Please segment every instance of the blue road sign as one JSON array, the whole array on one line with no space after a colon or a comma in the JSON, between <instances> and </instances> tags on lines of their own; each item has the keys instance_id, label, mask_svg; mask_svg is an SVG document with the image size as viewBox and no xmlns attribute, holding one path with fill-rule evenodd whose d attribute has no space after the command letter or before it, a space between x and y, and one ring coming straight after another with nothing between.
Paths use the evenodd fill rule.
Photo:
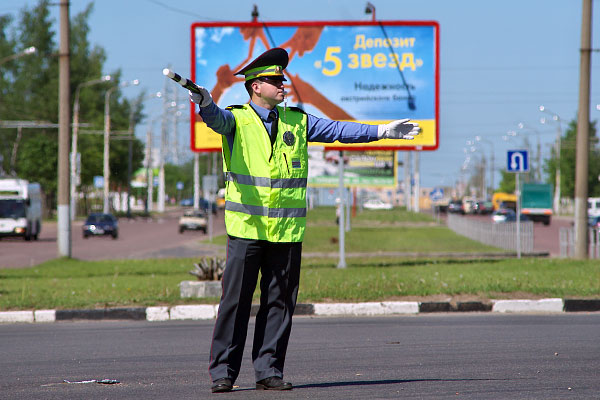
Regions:
<instances>
[{"instance_id":1,"label":"blue road sign","mask_svg":"<svg viewBox=\"0 0 600 400\"><path fill-rule=\"evenodd\" d=\"M528 152L527 150L511 150L507 152L507 172L529 172Z\"/></svg>"},{"instance_id":2,"label":"blue road sign","mask_svg":"<svg viewBox=\"0 0 600 400\"><path fill-rule=\"evenodd\" d=\"M439 200L441 200L444 196L444 190L441 188L437 188L437 187L433 189L429 194L430 199L434 201Z\"/></svg>"},{"instance_id":3,"label":"blue road sign","mask_svg":"<svg viewBox=\"0 0 600 400\"><path fill-rule=\"evenodd\" d=\"M99 189L104 187L104 177L102 176L94 176L93 179L93 183L94 187Z\"/></svg>"}]
</instances>

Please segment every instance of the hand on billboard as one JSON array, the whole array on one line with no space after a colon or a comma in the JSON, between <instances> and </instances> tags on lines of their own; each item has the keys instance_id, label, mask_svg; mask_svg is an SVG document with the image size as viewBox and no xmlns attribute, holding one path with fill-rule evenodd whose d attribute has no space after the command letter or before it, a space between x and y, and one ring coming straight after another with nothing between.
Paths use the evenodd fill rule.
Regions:
<instances>
[{"instance_id":1,"label":"hand on billboard","mask_svg":"<svg viewBox=\"0 0 600 400\"><path fill-rule=\"evenodd\" d=\"M198 86L200 93L196 93L191 91L189 91L190 101L191 101L196 104L197 104L201 107L206 107L212 103L213 101L210 92L205 88L201 86Z\"/></svg>"},{"instance_id":2,"label":"hand on billboard","mask_svg":"<svg viewBox=\"0 0 600 400\"><path fill-rule=\"evenodd\" d=\"M383 124L378 126L378 139L400 139L411 140L420 133L420 128L418 123L409 122L411 119L402 119L393 121L387 124Z\"/></svg>"}]
</instances>

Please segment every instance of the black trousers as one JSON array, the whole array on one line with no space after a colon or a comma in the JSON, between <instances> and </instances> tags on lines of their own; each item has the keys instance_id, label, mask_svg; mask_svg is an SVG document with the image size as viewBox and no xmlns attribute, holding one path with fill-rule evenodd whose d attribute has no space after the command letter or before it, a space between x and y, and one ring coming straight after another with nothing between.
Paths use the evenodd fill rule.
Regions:
<instances>
[{"instance_id":1,"label":"black trousers","mask_svg":"<svg viewBox=\"0 0 600 400\"><path fill-rule=\"evenodd\" d=\"M284 364L292 323L292 318L296 304L299 282L302 243L274 243L262 240L252 240L228 236L226 266L222 281L223 292L220 303L212 341L209 371L212 381L227 377L235 381L239 373L246 339L253 295L257 283L259 270L261 274L260 287L261 293L259 310L256 317L252 355L256 381L274 376L283 377Z\"/></svg>"}]
</instances>

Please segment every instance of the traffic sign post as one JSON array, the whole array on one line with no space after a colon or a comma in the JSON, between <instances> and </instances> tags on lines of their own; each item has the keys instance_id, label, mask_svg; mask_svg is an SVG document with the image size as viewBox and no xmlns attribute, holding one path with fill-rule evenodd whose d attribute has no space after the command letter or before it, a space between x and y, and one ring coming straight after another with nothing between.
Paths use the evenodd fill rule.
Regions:
<instances>
[{"instance_id":1,"label":"traffic sign post","mask_svg":"<svg viewBox=\"0 0 600 400\"><path fill-rule=\"evenodd\" d=\"M443 199L444 195L444 191L443 188L435 187L429 194L430 200L434 203L438 201ZM437 204L433 204L433 208L437 222L439 223L439 207Z\"/></svg>"},{"instance_id":2,"label":"traffic sign post","mask_svg":"<svg viewBox=\"0 0 600 400\"><path fill-rule=\"evenodd\" d=\"M517 255L520 260L521 257L520 221L521 207L521 198L519 177L521 172L529 172L528 150L509 150L507 153L507 172L516 173L515 180L515 194L517 198L516 205L516 225L517 247Z\"/></svg>"}]
</instances>

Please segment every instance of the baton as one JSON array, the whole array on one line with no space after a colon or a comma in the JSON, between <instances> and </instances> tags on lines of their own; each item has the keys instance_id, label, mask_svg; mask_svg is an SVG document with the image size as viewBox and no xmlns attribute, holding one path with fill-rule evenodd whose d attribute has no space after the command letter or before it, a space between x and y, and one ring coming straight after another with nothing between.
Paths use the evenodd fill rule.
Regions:
<instances>
[{"instance_id":1,"label":"baton","mask_svg":"<svg viewBox=\"0 0 600 400\"><path fill-rule=\"evenodd\" d=\"M193 92L199 94L203 94L199 87L192 81L182 77L178 74L174 72L167 68L163 69L163 75L167 76L174 81L178 83L183 87Z\"/></svg>"}]
</instances>

